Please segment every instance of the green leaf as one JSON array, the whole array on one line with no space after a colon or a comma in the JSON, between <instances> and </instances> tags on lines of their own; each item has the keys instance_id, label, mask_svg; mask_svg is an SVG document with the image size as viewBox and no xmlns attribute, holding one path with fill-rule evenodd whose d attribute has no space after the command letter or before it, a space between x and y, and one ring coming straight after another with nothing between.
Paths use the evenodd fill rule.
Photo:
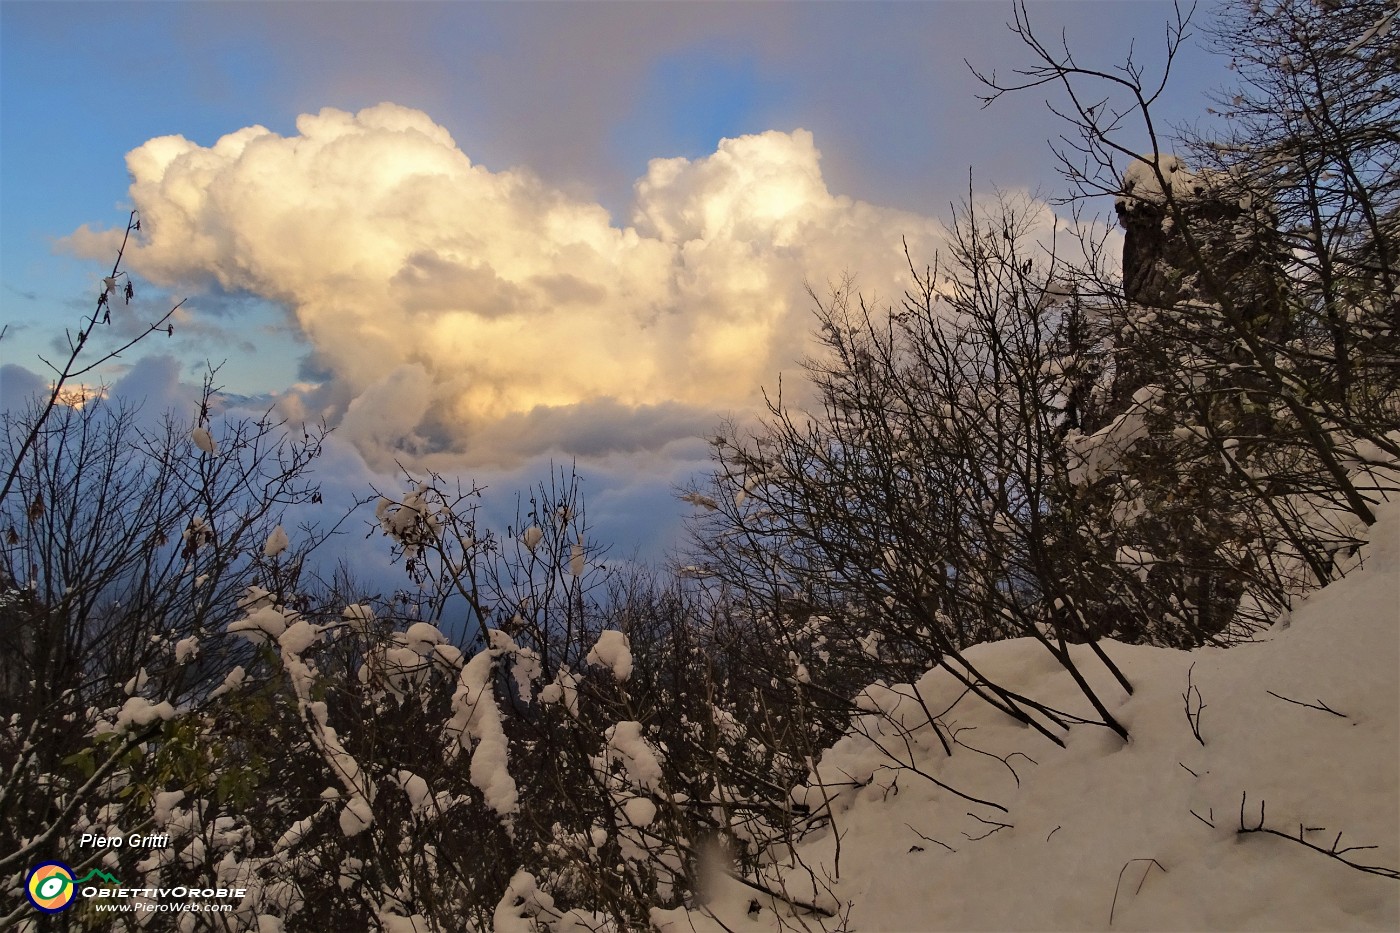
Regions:
<instances>
[{"instance_id":1,"label":"green leaf","mask_svg":"<svg viewBox=\"0 0 1400 933\"><path fill-rule=\"evenodd\" d=\"M96 765L93 758L93 748L87 748L61 759L62 763L79 770L85 780L90 779L96 771Z\"/></svg>"}]
</instances>

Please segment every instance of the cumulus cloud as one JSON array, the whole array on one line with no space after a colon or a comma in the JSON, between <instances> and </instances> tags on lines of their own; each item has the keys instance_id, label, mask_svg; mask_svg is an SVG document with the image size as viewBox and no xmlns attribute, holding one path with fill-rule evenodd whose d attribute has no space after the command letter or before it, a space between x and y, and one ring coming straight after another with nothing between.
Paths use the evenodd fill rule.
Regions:
<instances>
[{"instance_id":1,"label":"cumulus cloud","mask_svg":"<svg viewBox=\"0 0 1400 933\"><path fill-rule=\"evenodd\" d=\"M721 414L752 409L759 390L809 351L810 303L805 291L853 272L862 290L894 299L905 288L902 237L919 257L931 256L941 235L935 220L831 194L823 179L819 152L810 132L771 132L724 140L704 159L654 159L634 187L634 206L625 226L617 224L603 207L549 186L524 167L494 172L474 163L445 130L422 112L386 103L353 114L329 108L299 117L296 134L285 138L260 126L243 128L204 148L178 135L153 139L128 154L132 200L143 216L143 239L126 253L131 269L165 287L251 293L286 305L308 341L318 370L331 374L318 391L297 393L303 412L328 416L377 466L403 455L447 455L461 464L500 462L575 445L595 453L660 445L713 424ZM81 253L109 254L111 233L80 229L68 241Z\"/></svg>"},{"instance_id":2,"label":"cumulus cloud","mask_svg":"<svg viewBox=\"0 0 1400 933\"><path fill-rule=\"evenodd\" d=\"M417 453L423 442L415 431L429 410L432 388L427 370L419 363L407 363L396 367L351 400L340 423L342 433L365 444L372 450L400 449L410 454Z\"/></svg>"}]
</instances>

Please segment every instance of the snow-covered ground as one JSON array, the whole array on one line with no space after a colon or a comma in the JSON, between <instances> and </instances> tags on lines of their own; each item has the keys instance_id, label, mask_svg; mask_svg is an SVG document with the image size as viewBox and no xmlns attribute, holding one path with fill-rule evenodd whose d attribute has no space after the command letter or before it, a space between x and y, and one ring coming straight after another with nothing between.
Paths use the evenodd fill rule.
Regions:
<instances>
[{"instance_id":1,"label":"snow-covered ground","mask_svg":"<svg viewBox=\"0 0 1400 933\"><path fill-rule=\"evenodd\" d=\"M947 673L931 672L916 687L935 714L945 737L958 739L947 756L907 685L870 693L871 704L888 715L866 717L865 736L845 737L816 763L834 814L831 824L806 838L779 876L791 896L837 911L835 919L791 910L727 878L715 885L709 907L724 926L699 911L655 911L652 918L665 933L791 929L879 931L964 930L1301 930L1400 930L1400 566L1400 502L1383 506L1358 570L1304 601L1261 642L1231 649L1174 650L1107 643L1105 647L1136 687L1128 697L1085 649L1076 659L1132 737L1126 745L1104 727L1079 726L1069 732L1063 749L963 692ZM1070 678L1038 643L1022 639L978 646L967 655L988 676L1059 708L1090 712ZM930 778L985 802L977 804L935 785ZM805 800L820 805L823 791L813 785Z\"/></svg>"}]
</instances>

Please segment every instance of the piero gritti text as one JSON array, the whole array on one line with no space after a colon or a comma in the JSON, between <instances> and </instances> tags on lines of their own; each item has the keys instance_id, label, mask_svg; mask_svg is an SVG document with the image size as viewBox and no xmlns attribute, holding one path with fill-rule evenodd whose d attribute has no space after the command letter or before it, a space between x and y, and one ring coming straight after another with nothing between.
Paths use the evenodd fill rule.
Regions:
<instances>
[{"instance_id":1,"label":"piero gritti text","mask_svg":"<svg viewBox=\"0 0 1400 933\"><path fill-rule=\"evenodd\" d=\"M134 833L127 836L116 835L110 836L85 833L80 836L78 844L79 848L103 848L162 849L168 847L170 837L168 833L154 834L146 834Z\"/></svg>"}]
</instances>

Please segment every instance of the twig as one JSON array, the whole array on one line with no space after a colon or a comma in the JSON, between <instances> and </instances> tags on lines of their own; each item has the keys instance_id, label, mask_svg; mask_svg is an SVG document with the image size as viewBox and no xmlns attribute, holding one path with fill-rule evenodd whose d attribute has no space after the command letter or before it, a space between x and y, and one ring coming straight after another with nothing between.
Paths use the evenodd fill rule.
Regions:
<instances>
[{"instance_id":1,"label":"twig","mask_svg":"<svg viewBox=\"0 0 1400 933\"><path fill-rule=\"evenodd\" d=\"M1271 690L1265 691L1271 695L1286 702L1309 708L1327 712L1344 719L1349 718L1346 714L1341 713L1329 707L1322 701L1319 698L1316 705L1292 699L1278 694Z\"/></svg>"},{"instance_id":2,"label":"twig","mask_svg":"<svg viewBox=\"0 0 1400 933\"><path fill-rule=\"evenodd\" d=\"M86 365L79 366L78 361L90 336L99 323L110 324L109 291L103 291L91 314L79 330L76 341L69 336L69 358L60 368L43 357L38 357L55 372L55 377L34 423L25 436L13 458L13 463L0 486L0 503L7 498L18 478L21 465L30 450L38 441L51 414L60 403L67 383L120 356L121 352L162 329L173 334L173 325L167 325L168 321L183 304L183 300L168 311L156 322L115 350L108 351ZM131 232L141 230L138 212L134 210L130 213L124 237L108 280L113 281L125 273L119 269ZM129 301L132 292L128 290L126 294Z\"/></svg>"},{"instance_id":3,"label":"twig","mask_svg":"<svg viewBox=\"0 0 1400 933\"><path fill-rule=\"evenodd\" d=\"M959 739L960 732L976 730L975 726L965 726L954 729L948 729L954 743L971 751L996 759L1006 766L1012 775L1017 787L1021 786L1019 776L1010 763L1011 758L1019 756L1034 764L1039 764L1023 752L1015 751L1003 757L992 752L977 748Z\"/></svg>"},{"instance_id":4,"label":"twig","mask_svg":"<svg viewBox=\"0 0 1400 933\"><path fill-rule=\"evenodd\" d=\"M906 821L905 825L923 840L934 843L941 846L951 852L956 853L956 850L944 843L938 840L924 834L915 828Z\"/></svg>"},{"instance_id":5,"label":"twig","mask_svg":"<svg viewBox=\"0 0 1400 933\"><path fill-rule=\"evenodd\" d=\"M982 818L968 811L966 815L971 817L986 825L995 827L980 836L973 837L965 832L962 833L971 841L978 841L987 837L1004 828L1014 828L1012 824L1008 824Z\"/></svg>"},{"instance_id":6,"label":"twig","mask_svg":"<svg viewBox=\"0 0 1400 933\"><path fill-rule=\"evenodd\" d=\"M1145 862L1149 863L1134 893L1135 897L1140 891L1153 864L1166 874L1166 869L1154 858L1135 858L1126 862L1120 871L1114 894L1110 912L1109 924L1112 925L1116 907L1116 903L1123 876L1128 866L1135 862Z\"/></svg>"},{"instance_id":7,"label":"twig","mask_svg":"<svg viewBox=\"0 0 1400 933\"><path fill-rule=\"evenodd\" d=\"M1242 792L1240 811L1240 824L1237 834L1256 833L1266 833L1295 842L1335 859L1356 870L1393 879L1400 880L1400 870L1381 866L1371 866L1357 863L1343 857L1346 852L1379 848L1375 845L1339 847L1343 832L1339 831L1330 847L1325 849L1306 840L1303 836L1305 831L1322 831L1322 827L1304 827L1300 822L1298 835L1294 836L1265 826L1265 802L1261 800L1259 817L1255 827L1248 827L1245 822L1246 793Z\"/></svg>"},{"instance_id":8,"label":"twig","mask_svg":"<svg viewBox=\"0 0 1400 933\"><path fill-rule=\"evenodd\" d=\"M1200 719L1201 713L1206 706L1197 687L1192 682L1192 674L1195 664L1194 661L1188 670L1188 688L1182 695L1185 703L1185 714L1194 736L1204 748L1205 744L1200 731ZM1192 698L1194 694L1196 706L1193 711L1192 707Z\"/></svg>"}]
</instances>

